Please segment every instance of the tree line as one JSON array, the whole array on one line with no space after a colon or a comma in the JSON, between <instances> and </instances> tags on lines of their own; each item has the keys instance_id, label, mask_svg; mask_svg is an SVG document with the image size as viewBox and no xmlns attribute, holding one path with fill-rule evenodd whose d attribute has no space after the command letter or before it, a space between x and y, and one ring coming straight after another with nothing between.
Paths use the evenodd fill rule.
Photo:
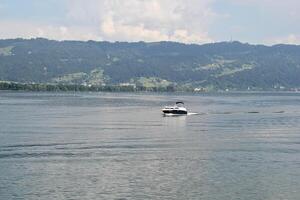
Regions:
<instances>
[{"instance_id":1,"label":"tree line","mask_svg":"<svg viewBox=\"0 0 300 200\"><path fill-rule=\"evenodd\" d=\"M113 92L137 92L141 91L156 92L172 92L176 91L176 87L174 86L162 87L149 87L137 86L135 87L130 85L128 86L113 85L97 86L74 85L59 84L55 85L54 84L30 83L26 83L6 82L0 82L0 90L4 90L25 91L83 91L81 92L88 91L93 91L98 92L96 91Z\"/></svg>"}]
</instances>

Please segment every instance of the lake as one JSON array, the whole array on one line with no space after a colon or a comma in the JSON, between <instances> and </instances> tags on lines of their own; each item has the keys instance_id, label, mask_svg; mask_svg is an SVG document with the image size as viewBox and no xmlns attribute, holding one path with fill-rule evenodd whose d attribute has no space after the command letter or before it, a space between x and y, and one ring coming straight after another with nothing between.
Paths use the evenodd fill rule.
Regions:
<instances>
[{"instance_id":1,"label":"lake","mask_svg":"<svg viewBox=\"0 0 300 200\"><path fill-rule=\"evenodd\" d=\"M129 199L202 199L231 200L235 199L254 200L300 199L300 93L243 93L199 94L109 93L52 93L14 92L0 91L0 199L90 199ZM184 101L188 110L198 115L164 117L161 113L161 108L178 100Z\"/></svg>"}]
</instances>

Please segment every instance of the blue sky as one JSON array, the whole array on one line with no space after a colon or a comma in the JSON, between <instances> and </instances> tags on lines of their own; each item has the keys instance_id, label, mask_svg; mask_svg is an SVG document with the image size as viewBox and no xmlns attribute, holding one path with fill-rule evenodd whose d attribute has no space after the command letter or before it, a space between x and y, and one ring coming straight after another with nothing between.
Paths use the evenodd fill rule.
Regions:
<instances>
[{"instance_id":1,"label":"blue sky","mask_svg":"<svg viewBox=\"0 0 300 200\"><path fill-rule=\"evenodd\" d=\"M300 44L300 12L296 9L300 8L300 0L294 0L192 0L123 0L0 0L0 38L29 38L42 37L59 40L97 40L120 41L175 41L189 43L202 43L235 40L256 44L265 44L270 45L279 43Z\"/></svg>"}]
</instances>

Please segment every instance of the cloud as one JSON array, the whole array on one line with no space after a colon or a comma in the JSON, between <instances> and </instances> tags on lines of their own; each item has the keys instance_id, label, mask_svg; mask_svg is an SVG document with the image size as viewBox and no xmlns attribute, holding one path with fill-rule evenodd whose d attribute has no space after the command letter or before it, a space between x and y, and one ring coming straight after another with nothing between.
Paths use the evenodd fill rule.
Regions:
<instances>
[{"instance_id":1,"label":"cloud","mask_svg":"<svg viewBox=\"0 0 300 200\"><path fill-rule=\"evenodd\" d=\"M275 1L271 0L87 0L53 0L47 3L34 0L27 0L23 7L13 1L0 2L3 6L0 21L0 38L9 38L22 37L26 38L39 37L45 37L58 40L97 40L120 41L174 41L188 43L204 43L217 41L228 40L231 35L235 38L248 42L273 44L277 41L286 41L290 43L298 43L300 12L296 9L300 8L300 0ZM23 17L28 15L28 18Z\"/></svg>"},{"instance_id":2,"label":"cloud","mask_svg":"<svg viewBox=\"0 0 300 200\"><path fill-rule=\"evenodd\" d=\"M113 41L117 40L134 41L154 41L169 40L190 43L203 43L212 41L207 32L209 26L213 21L216 14L212 11L210 7L212 0L179 0L175 1L171 0L128 0L124 1L120 0L106 0L100 1L94 0L90 0L88 5L85 1L79 0L73 0L69 2L68 13L67 15L69 20L78 24L99 27L99 34L103 39Z\"/></svg>"},{"instance_id":3,"label":"cloud","mask_svg":"<svg viewBox=\"0 0 300 200\"><path fill-rule=\"evenodd\" d=\"M204 43L213 41L208 32L209 27L217 17L211 8L212 4L215 0L120 0L63 0L63 2L56 1L57 6L65 6L65 11L59 19L51 16L40 16L40 18L33 18L23 19L12 16L0 19L0 26L5 27L5 31L0 31L0 38L8 38L21 37L25 38L42 37L59 40L97 40L120 41L175 41L189 43Z\"/></svg>"},{"instance_id":4,"label":"cloud","mask_svg":"<svg viewBox=\"0 0 300 200\"><path fill-rule=\"evenodd\" d=\"M86 29L81 27L69 26L68 27L60 25L51 25L35 23L23 21L1 20L0 23L0 27L5 27L6 31L0 32L0 37L5 39L6 38L30 38L41 37L50 39L61 40L81 40L85 41L90 40L103 40L100 36L95 33L95 31Z\"/></svg>"},{"instance_id":5,"label":"cloud","mask_svg":"<svg viewBox=\"0 0 300 200\"><path fill-rule=\"evenodd\" d=\"M171 34L167 34L166 32L160 31L160 29L156 29L146 28L144 24L134 25L124 25L120 23L115 23L110 17L102 22L101 27L102 33L110 40L117 40L121 38L126 41L136 41L140 40L147 41L177 41L187 43L199 43L210 42L213 40L207 36L207 33L189 33L189 31L185 29L178 29L172 30Z\"/></svg>"}]
</instances>

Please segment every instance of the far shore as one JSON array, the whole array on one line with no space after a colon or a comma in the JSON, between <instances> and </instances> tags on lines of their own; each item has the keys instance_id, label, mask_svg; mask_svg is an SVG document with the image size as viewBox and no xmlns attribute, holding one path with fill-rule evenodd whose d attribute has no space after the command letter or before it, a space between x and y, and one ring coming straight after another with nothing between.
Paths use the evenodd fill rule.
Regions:
<instances>
[{"instance_id":1,"label":"far shore","mask_svg":"<svg viewBox=\"0 0 300 200\"><path fill-rule=\"evenodd\" d=\"M0 84L0 91L10 91L45 92L117 92L140 93L165 93L163 92L171 93L190 93L195 94L218 93L247 93L251 94L252 93L299 93L300 90L294 88L286 89L287 88L281 89L267 88L261 89L261 88L253 90L245 89L246 90L233 88L231 89L213 89L207 90L204 88L200 90L190 87L178 87L174 86L168 87L145 87L141 86L137 87L129 86L111 85L93 86L62 84L55 84L33 83L24 83L10 82L2 81Z\"/></svg>"}]
</instances>

